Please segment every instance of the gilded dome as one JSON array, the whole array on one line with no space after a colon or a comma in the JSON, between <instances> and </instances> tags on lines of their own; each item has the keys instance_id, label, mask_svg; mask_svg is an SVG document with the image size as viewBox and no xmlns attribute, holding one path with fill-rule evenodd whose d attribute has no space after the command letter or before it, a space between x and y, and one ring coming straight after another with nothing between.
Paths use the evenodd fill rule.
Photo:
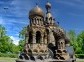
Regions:
<instances>
[{"instance_id":1,"label":"gilded dome","mask_svg":"<svg viewBox=\"0 0 84 62\"><path fill-rule=\"evenodd\" d=\"M41 8L37 6L35 7L29 11L29 18L31 18L37 15L43 17L44 17L44 14Z\"/></svg>"}]
</instances>

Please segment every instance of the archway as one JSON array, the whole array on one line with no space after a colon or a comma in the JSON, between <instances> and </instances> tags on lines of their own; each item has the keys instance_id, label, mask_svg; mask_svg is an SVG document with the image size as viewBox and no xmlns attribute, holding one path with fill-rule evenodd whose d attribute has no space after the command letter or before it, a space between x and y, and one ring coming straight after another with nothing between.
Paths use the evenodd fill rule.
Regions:
<instances>
[{"instance_id":1,"label":"archway","mask_svg":"<svg viewBox=\"0 0 84 62\"><path fill-rule=\"evenodd\" d=\"M50 30L46 29L47 37L47 43L49 40L49 31Z\"/></svg>"},{"instance_id":2,"label":"archway","mask_svg":"<svg viewBox=\"0 0 84 62\"><path fill-rule=\"evenodd\" d=\"M60 44L61 49L63 49L63 42L61 42L61 46Z\"/></svg>"},{"instance_id":3,"label":"archway","mask_svg":"<svg viewBox=\"0 0 84 62\"><path fill-rule=\"evenodd\" d=\"M28 43L32 43L33 39L32 32L30 30L29 34L29 38Z\"/></svg>"},{"instance_id":4,"label":"archway","mask_svg":"<svg viewBox=\"0 0 84 62\"><path fill-rule=\"evenodd\" d=\"M38 30L36 33L36 43L40 43L41 39L41 34Z\"/></svg>"}]
</instances>

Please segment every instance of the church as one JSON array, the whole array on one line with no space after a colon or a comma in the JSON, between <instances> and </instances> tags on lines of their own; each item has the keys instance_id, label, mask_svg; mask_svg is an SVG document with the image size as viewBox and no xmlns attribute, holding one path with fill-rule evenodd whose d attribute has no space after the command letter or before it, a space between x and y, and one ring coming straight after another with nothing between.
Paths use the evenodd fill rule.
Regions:
<instances>
[{"instance_id":1,"label":"church","mask_svg":"<svg viewBox=\"0 0 84 62\"><path fill-rule=\"evenodd\" d=\"M27 30L25 36L25 42L24 49L24 53L26 53L28 57L31 55L36 59L43 58L41 59L51 58L59 60L70 60L68 59L73 58L73 53L71 56L70 54L66 48L67 47L71 46L70 45L69 42L70 44L70 40L67 36L66 33L63 29L59 27L59 22L58 24L52 15L51 9L51 5L48 1L45 6L46 10L46 13L44 13L44 11L37 5L32 9L29 11L29 17L30 23L27 27Z\"/></svg>"}]
</instances>

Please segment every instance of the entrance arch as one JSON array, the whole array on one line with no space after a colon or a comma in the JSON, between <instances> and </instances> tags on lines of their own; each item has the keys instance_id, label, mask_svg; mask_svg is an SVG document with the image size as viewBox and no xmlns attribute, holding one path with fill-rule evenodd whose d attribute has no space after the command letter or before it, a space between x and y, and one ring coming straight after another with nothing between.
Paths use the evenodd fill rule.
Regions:
<instances>
[{"instance_id":1,"label":"entrance arch","mask_svg":"<svg viewBox=\"0 0 84 62\"><path fill-rule=\"evenodd\" d=\"M37 31L36 34L36 43L40 43L41 39L41 35L40 31Z\"/></svg>"}]
</instances>

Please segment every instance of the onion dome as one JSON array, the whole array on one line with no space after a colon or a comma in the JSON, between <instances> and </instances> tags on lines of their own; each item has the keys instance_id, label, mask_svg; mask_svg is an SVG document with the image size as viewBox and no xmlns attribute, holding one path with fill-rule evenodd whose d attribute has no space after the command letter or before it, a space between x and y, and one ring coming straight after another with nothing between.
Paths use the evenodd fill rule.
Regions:
<instances>
[{"instance_id":1,"label":"onion dome","mask_svg":"<svg viewBox=\"0 0 84 62\"><path fill-rule=\"evenodd\" d=\"M29 13L29 18L31 18L35 16L39 16L44 17L44 13L40 7L38 7L38 4L37 6L30 10Z\"/></svg>"},{"instance_id":2,"label":"onion dome","mask_svg":"<svg viewBox=\"0 0 84 62\"><path fill-rule=\"evenodd\" d=\"M51 13L47 13L46 16L47 17L49 18L53 16L52 15Z\"/></svg>"},{"instance_id":3,"label":"onion dome","mask_svg":"<svg viewBox=\"0 0 84 62\"><path fill-rule=\"evenodd\" d=\"M46 8L48 9L51 8L51 5L48 1L46 4Z\"/></svg>"}]
</instances>

